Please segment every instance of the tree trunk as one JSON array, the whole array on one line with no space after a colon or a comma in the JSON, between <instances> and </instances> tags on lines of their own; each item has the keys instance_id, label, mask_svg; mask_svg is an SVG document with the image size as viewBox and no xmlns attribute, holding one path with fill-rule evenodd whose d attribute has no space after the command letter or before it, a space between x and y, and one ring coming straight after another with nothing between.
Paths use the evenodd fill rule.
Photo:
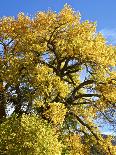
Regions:
<instances>
[{"instance_id":1,"label":"tree trunk","mask_svg":"<svg viewBox=\"0 0 116 155\"><path fill-rule=\"evenodd\" d=\"M0 123L2 123L3 119L6 115L4 102L4 98L2 93L0 91Z\"/></svg>"}]
</instances>

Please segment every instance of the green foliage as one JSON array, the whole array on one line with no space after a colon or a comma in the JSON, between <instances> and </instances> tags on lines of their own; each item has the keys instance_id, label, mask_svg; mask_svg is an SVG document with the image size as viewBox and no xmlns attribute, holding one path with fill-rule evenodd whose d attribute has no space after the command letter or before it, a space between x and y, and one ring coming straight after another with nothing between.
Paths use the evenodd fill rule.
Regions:
<instances>
[{"instance_id":1,"label":"green foliage","mask_svg":"<svg viewBox=\"0 0 116 155\"><path fill-rule=\"evenodd\" d=\"M58 137L56 133L52 128L46 121L42 120L35 115L22 115L22 117L18 117L15 115L5 119L7 120L5 120L0 126L0 154L3 155L7 154L8 155L47 155L45 154L50 155L56 154L57 155L61 154L61 148L62 146L60 142L58 142Z\"/></svg>"}]
</instances>

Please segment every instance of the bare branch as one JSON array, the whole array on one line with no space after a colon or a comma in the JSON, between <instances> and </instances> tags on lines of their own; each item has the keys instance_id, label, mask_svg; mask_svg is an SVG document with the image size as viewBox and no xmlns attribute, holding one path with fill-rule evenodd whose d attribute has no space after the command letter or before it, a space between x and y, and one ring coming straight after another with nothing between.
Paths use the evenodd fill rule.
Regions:
<instances>
[{"instance_id":1,"label":"bare branch","mask_svg":"<svg viewBox=\"0 0 116 155\"><path fill-rule=\"evenodd\" d=\"M90 84L92 84L96 81L92 80L88 80L86 81L85 81L73 89L72 94L74 96L76 92L84 86Z\"/></svg>"},{"instance_id":2,"label":"bare branch","mask_svg":"<svg viewBox=\"0 0 116 155\"><path fill-rule=\"evenodd\" d=\"M101 97L101 95L99 94L80 94L74 97L75 100L83 97Z\"/></svg>"}]
</instances>

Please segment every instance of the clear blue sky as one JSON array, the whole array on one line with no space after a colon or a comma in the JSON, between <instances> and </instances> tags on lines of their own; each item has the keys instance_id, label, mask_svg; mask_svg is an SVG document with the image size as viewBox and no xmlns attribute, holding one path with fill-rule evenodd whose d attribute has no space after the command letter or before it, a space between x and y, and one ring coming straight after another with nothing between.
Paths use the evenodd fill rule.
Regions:
<instances>
[{"instance_id":1,"label":"clear blue sky","mask_svg":"<svg viewBox=\"0 0 116 155\"><path fill-rule=\"evenodd\" d=\"M52 10L59 11L63 8L63 7L65 3L67 3L71 5L76 11L80 11L82 15L83 19L87 19L98 22L98 27L101 29L105 27L106 28L115 28L116 26L116 0L1 0L0 3L1 7L0 8L0 17L5 16L10 16L8 15L15 16L16 16L18 12L22 11L26 13L28 13L34 15L36 11L44 10L48 10L50 7Z\"/></svg>"},{"instance_id":2,"label":"clear blue sky","mask_svg":"<svg viewBox=\"0 0 116 155\"><path fill-rule=\"evenodd\" d=\"M23 12L30 15L34 15L37 11L48 10L49 8L55 11L59 12L63 7L65 3L67 3L71 5L75 10L80 12L83 20L87 19L91 21L97 21L97 30L102 32L106 37L110 43L116 44L116 0L1 0L0 3L1 7L0 8L0 17L5 16L15 16L19 13L17 12Z\"/></svg>"}]
</instances>

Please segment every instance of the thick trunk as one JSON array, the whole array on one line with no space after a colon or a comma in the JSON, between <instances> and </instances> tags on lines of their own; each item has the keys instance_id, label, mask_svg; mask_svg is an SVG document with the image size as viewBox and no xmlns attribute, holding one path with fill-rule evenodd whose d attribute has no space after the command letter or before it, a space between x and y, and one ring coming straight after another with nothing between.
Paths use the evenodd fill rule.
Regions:
<instances>
[{"instance_id":1,"label":"thick trunk","mask_svg":"<svg viewBox=\"0 0 116 155\"><path fill-rule=\"evenodd\" d=\"M0 123L2 123L3 119L6 115L4 103L3 99L2 101L0 97Z\"/></svg>"},{"instance_id":2,"label":"thick trunk","mask_svg":"<svg viewBox=\"0 0 116 155\"><path fill-rule=\"evenodd\" d=\"M5 108L5 101L3 87L3 83L1 84L0 82L0 122L1 124L3 119L6 115Z\"/></svg>"}]
</instances>

